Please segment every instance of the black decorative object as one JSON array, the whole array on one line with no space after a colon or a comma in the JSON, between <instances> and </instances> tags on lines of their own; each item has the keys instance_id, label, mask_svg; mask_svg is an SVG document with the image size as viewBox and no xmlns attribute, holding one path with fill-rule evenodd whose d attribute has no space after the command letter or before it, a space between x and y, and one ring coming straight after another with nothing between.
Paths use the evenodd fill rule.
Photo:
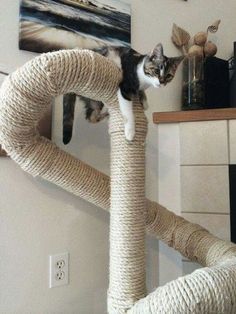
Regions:
<instances>
[{"instance_id":1,"label":"black decorative object","mask_svg":"<svg viewBox=\"0 0 236 314\"><path fill-rule=\"evenodd\" d=\"M228 61L215 57L208 57L204 59L200 56L185 57L183 64L183 77L182 100L182 110L208 109L225 108L230 107L230 93L229 76ZM236 101L236 73L235 75L235 87L234 91L235 103Z\"/></svg>"},{"instance_id":2,"label":"black decorative object","mask_svg":"<svg viewBox=\"0 0 236 314\"><path fill-rule=\"evenodd\" d=\"M188 56L184 59L183 64L183 76L182 99L182 110L204 109L205 97L204 73L204 61L203 56L200 55L196 56Z\"/></svg>"},{"instance_id":3,"label":"black decorative object","mask_svg":"<svg viewBox=\"0 0 236 314\"><path fill-rule=\"evenodd\" d=\"M204 66L204 70L205 92L205 103L204 108L210 109L217 108L221 108L230 107L229 94L229 80L228 61L220 59L216 57L208 57L205 61Z\"/></svg>"},{"instance_id":4,"label":"black decorative object","mask_svg":"<svg viewBox=\"0 0 236 314\"><path fill-rule=\"evenodd\" d=\"M236 107L236 73L235 69L236 53L236 42L234 42L234 70L233 75L230 81L230 106L232 107Z\"/></svg>"}]
</instances>

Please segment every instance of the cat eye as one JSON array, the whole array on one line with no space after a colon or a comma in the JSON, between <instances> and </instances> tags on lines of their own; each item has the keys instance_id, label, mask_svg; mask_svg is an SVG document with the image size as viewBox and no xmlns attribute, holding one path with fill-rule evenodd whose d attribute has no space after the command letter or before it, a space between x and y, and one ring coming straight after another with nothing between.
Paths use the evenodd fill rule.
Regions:
<instances>
[{"instance_id":1,"label":"cat eye","mask_svg":"<svg viewBox=\"0 0 236 314\"><path fill-rule=\"evenodd\" d=\"M174 77L170 74L167 74L166 77L167 80L172 79Z\"/></svg>"}]
</instances>

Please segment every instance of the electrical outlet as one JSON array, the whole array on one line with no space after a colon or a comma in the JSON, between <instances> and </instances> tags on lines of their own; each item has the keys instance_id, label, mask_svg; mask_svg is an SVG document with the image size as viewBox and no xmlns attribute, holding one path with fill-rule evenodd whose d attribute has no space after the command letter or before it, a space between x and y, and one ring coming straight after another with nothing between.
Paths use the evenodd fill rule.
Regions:
<instances>
[{"instance_id":1,"label":"electrical outlet","mask_svg":"<svg viewBox=\"0 0 236 314\"><path fill-rule=\"evenodd\" d=\"M49 256L49 288L57 287L58 286L67 285L69 282L69 253L61 253L63 254L58 254Z\"/></svg>"}]
</instances>

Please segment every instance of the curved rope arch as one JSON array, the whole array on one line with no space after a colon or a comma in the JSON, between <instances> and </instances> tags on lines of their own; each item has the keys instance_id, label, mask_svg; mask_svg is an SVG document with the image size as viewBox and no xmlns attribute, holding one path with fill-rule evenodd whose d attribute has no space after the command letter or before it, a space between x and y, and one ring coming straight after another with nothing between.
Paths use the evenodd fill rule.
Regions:
<instances>
[{"instance_id":1,"label":"curved rope arch","mask_svg":"<svg viewBox=\"0 0 236 314\"><path fill-rule=\"evenodd\" d=\"M116 93L122 76L120 71L113 62L91 51L74 49L44 54L30 61L9 76L0 88L0 142L12 159L33 176L40 176L108 211L111 206L110 249L110 282L108 296L108 313L206 313L236 313L236 245L223 241L215 237L199 225L193 224L174 214L158 204L145 199L144 189L145 173L145 140L147 124L142 108L138 103L134 105L136 124L136 137L130 145L125 141L122 116L120 114ZM103 101L109 108L110 115L111 155L111 192L109 177L63 151L50 141L40 136L37 130L37 124L55 96L68 92L75 92L90 98ZM145 230L150 234L154 235L190 259L208 267L203 268L169 283L146 296L145 281L144 236Z\"/></svg>"}]
</instances>

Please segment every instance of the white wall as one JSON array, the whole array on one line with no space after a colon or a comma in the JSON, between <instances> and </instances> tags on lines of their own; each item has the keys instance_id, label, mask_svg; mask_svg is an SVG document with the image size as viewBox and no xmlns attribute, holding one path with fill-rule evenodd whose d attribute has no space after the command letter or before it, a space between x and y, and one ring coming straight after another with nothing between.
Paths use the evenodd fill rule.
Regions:
<instances>
[{"instance_id":1,"label":"white wall","mask_svg":"<svg viewBox=\"0 0 236 314\"><path fill-rule=\"evenodd\" d=\"M1 257L0 268L0 313L13 314L64 313L97 314L106 312L106 291L108 283L108 241L109 215L101 210L40 179L34 179L25 173L9 159L0 158L0 210L1 214L0 231L0 253ZM132 35L134 48L142 52L148 51L159 41L163 42L167 55L174 55L179 53L171 43L170 36L173 21L194 33L204 28L215 19L222 18L222 24L219 32L214 36L219 46L219 56L227 58L232 54L232 44L236 31L236 21L234 15L236 11L236 4L234 0L228 0L226 5L224 0L191 0L187 2L180 0L132 0ZM147 113L150 122L147 143L147 196L157 201L157 129L152 123L152 111L178 110L180 106L181 73L179 71L174 82L164 89L149 91L150 108ZM88 125L79 113L82 109L77 109L75 135L67 150L97 168L107 173L109 172L109 143L106 122L96 126ZM8 72L12 71L36 54L18 50L18 0L0 0L0 70ZM48 255L65 251L70 251L70 285L48 290ZM148 285L150 289L158 284L157 241L148 239ZM61 113L58 107L54 122L54 138L57 143L61 143ZM164 249L161 253L161 261L170 259L174 258ZM161 283L165 281L163 274L166 269L162 265L160 269L162 276Z\"/></svg>"}]
</instances>

